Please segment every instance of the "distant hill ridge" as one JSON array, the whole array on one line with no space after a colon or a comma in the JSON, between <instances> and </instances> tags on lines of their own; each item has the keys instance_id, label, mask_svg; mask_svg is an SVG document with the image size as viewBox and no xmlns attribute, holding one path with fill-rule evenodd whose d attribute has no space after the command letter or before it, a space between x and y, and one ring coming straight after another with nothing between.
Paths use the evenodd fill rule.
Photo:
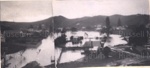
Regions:
<instances>
[{"instance_id":1,"label":"distant hill ridge","mask_svg":"<svg viewBox=\"0 0 150 68\"><path fill-rule=\"evenodd\" d=\"M105 25L105 20L107 16L97 15L99 16L87 17L85 17L73 19L67 19L66 17L62 16L56 16L48 18L47 19L34 22L15 22L1 21L0 25L3 26L5 26L10 27L15 29L22 28L26 28L30 26L31 25L37 25L44 24L47 26L45 27L54 26L55 28L62 27L75 27L77 23L81 25L77 25L80 26L91 26L100 24L101 25ZM112 26L116 26L118 22L119 18L121 21L122 25L131 25L144 24L149 23L149 15L139 14L125 16L123 15L119 15L115 14L117 15L108 16L110 18L110 22Z\"/></svg>"}]
</instances>

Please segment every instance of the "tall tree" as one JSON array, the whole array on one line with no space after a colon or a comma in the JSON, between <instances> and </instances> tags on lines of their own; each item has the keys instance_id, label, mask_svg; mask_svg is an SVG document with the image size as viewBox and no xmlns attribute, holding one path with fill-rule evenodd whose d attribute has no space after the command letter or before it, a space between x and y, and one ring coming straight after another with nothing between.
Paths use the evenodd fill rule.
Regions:
<instances>
[{"instance_id":1,"label":"tall tree","mask_svg":"<svg viewBox=\"0 0 150 68\"><path fill-rule=\"evenodd\" d=\"M110 27L110 22L109 17L106 17L106 31L107 37L109 37L110 31L111 25Z\"/></svg>"},{"instance_id":2,"label":"tall tree","mask_svg":"<svg viewBox=\"0 0 150 68\"><path fill-rule=\"evenodd\" d=\"M38 29L42 29L42 25L40 24L39 23Z\"/></svg>"},{"instance_id":3,"label":"tall tree","mask_svg":"<svg viewBox=\"0 0 150 68\"><path fill-rule=\"evenodd\" d=\"M122 24L120 18L119 18L117 26L122 26Z\"/></svg>"}]
</instances>

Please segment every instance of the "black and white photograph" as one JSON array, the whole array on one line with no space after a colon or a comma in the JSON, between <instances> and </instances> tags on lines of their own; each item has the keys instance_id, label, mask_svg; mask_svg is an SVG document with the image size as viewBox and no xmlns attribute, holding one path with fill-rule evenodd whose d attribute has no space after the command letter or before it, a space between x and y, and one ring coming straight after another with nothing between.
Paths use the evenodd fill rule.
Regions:
<instances>
[{"instance_id":1,"label":"black and white photograph","mask_svg":"<svg viewBox=\"0 0 150 68\"><path fill-rule=\"evenodd\" d=\"M0 1L0 28L1 36L0 34L1 40L1 68L64 68L97 67L117 67L121 66L125 67L132 66L150 66L150 31L149 4L149 0L43 0L45 1L39 0L35 1L29 0L25 1L13 1Z\"/></svg>"}]
</instances>

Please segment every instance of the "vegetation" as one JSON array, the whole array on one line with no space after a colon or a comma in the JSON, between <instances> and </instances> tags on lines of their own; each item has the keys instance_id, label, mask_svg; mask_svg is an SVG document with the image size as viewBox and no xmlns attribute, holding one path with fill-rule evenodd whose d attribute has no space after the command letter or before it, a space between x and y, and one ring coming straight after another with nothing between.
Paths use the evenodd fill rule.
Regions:
<instances>
[{"instance_id":1,"label":"vegetation","mask_svg":"<svg viewBox=\"0 0 150 68\"><path fill-rule=\"evenodd\" d=\"M106 31L107 37L109 37L111 25L110 27L110 21L108 16L106 19Z\"/></svg>"},{"instance_id":2,"label":"vegetation","mask_svg":"<svg viewBox=\"0 0 150 68\"><path fill-rule=\"evenodd\" d=\"M119 18L117 26L122 26L121 20Z\"/></svg>"},{"instance_id":3,"label":"vegetation","mask_svg":"<svg viewBox=\"0 0 150 68\"><path fill-rule=\"evenodd\" d=\"M148 29L144 26L146 25L140 25L134 29L133 28L133 32L131 32L135 34L133 35L131 35L129 39L129 44L135 46L143 46L148 43L148 38L149 38L147 34ZM141 33L142 33L142 34L141 35Z\"/></svg>"},{"instance_id":4,"label":"vegetation","mask_svg":"<svg viewBox=\"0 0 150 68\"><path fill-rule=\"evenodd\" d=\"M77 28L73 27L71 29L72 32L77 31Z\"/></svg>"}]
</instances>

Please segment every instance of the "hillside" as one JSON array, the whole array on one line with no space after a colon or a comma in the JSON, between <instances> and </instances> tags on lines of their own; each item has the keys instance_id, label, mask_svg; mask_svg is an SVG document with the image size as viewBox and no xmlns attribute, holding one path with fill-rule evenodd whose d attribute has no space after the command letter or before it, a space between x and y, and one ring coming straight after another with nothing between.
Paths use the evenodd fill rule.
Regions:
<instances>
[{"instance_id":1,"label":"hillside","mask_svg":"<svg viewBox=\"0 0 150 68\"><path fill-rule=\"evenodd\" d=\"M92 26L100 24L101 25L105 25L105 20L107 16L103 16L99 15L100 16L87 17L72 19L68 19L62 16L57 16L51 17L47 19L39 21L33 22L27 22L29 23L23 22L13 22L1 21L0 26L1 24L1 28L3 26L8 27L14 29L27 28L31 26L32 25L36 25L45 24L47 28L50 27L58 28L61 27L79 27L88 26ZM118 22L119 18L121 21L122 25L132 25L145 24L149 22L149 15L144 15L139 14L135 15L131 15L127 16L119 15L115 15L109 16L110 20L112 26L116 26Z\"/></svg>"}]
</instances>

